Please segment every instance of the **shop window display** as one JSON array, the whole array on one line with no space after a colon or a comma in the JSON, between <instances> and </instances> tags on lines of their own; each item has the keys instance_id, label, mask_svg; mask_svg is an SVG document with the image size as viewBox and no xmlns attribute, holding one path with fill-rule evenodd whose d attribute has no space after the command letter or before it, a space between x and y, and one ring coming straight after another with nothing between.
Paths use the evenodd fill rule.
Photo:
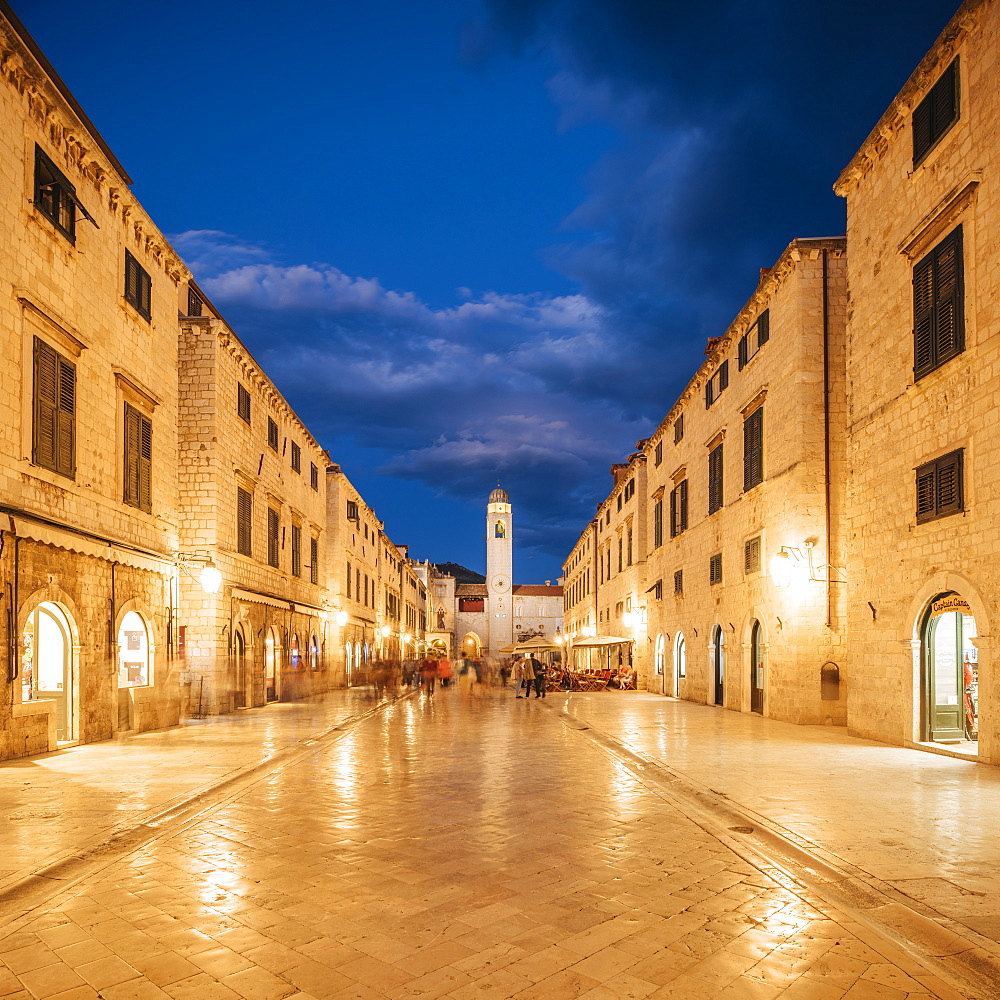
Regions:
<instances>
[{"instance_id":1,"label":"shop window display","mask_svg":"<svg viewBox=\"0 0 1000 1000\"><path fill-rule=\"evenodd\" d=\"M935 742L954 744L965 741L978 742L978 650L972 641L977 635L976 623L968 604L959 594L940 595L931 605L926 617L922 642L923 686L925 713L925 738Z\"/></svg>"}]
</instances>

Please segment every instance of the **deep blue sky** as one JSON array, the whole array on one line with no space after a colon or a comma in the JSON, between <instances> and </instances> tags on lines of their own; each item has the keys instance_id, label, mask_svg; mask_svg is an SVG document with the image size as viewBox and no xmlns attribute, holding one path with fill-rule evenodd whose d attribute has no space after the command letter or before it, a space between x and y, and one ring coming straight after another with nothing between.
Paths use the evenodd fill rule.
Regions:
<instances>
[{"instance_id":1,"label":"deep blue sky","mask_svg":"<svg viewBox=\"0 0 1000 1000\"><path fill-rule=\"evenodd\" d=\"M830 186L957 7L956 2L668 2L664 0L296 0L266 5L255 0L137 4L132 0L14 0L16 10L133 178L137 195L307 424L413 556L483 568L484 500L499 478L513 496L517 581L555 579L565 554L611 485L608 469L654 428L700 362L706 337L720 334L791 238L842 234L845 208Z\"/></svg>"}]
</instances>

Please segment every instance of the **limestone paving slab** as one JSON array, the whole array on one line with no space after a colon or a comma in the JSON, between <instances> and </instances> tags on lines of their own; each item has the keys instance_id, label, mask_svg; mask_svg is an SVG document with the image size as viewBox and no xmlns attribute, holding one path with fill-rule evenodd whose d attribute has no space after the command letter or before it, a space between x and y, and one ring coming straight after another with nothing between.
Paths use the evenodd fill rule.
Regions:
<instances>
[{"instance_id":1,"label":"limestone paving slab","mask_svg":"<svg viewBox=\"0 0 1000 1000\"><path fill-rule=\"evenodd\" d=\"M175 825L141 848L99 865L0 936L0 963L14 996L52 997L99 982L104 1000L335 998L499 998L716 997L818 1000L957 1000L961 996L891 944L815 898L791 877L776 878L748 862L544 707L494 695L466 701L447 691L400 702L280 766L189 822ZM81 946L93 948L93 961L80 964Z\"/></svg>"}]
</instances>

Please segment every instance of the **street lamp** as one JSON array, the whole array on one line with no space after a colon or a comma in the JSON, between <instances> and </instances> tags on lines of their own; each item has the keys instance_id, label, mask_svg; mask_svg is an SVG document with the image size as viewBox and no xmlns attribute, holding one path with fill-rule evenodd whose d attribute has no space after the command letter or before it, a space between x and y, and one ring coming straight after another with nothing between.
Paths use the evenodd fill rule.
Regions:
<instances>
[{"instance_id":1,"label":"street lamp","mask_svg":"<svg viewBox=\"0 0 1000 1000\"><path fill-rule=\"evenodd\" d=\"M202 587L205 593L212 594L218 593L221 588L222 582L222 574L210 559L199 573L199 579Z\"/></svg>"},{"instance_id":2,"label":"street lamp","mask_svg":"<svg viewBox=\"0 0 1000 1000\"><path fill-rule=\"evenodd\" d=\"M335 613L335 621L338 627L342 627L346 625L348 621L348 613L342 610Z\"/></svg>"}]
</instances>

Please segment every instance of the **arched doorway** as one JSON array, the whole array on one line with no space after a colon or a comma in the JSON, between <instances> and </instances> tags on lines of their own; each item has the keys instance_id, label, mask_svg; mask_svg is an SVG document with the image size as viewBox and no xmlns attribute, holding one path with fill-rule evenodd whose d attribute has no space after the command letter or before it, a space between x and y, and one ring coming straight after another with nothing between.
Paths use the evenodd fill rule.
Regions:
<instances>
[{"instance_id":1,"label":"arched doorway","mask_svg":"<svg viewBox=\"0 0 1000 1000\"><path fill-rule=\"evenodd\" d=\"M272 626L268 628L265 640L264 660L265 700L269 702L277 700L278 696L278 674L280 667L280 644L276 629Z\"/></svg>"},{"instance_id":2,"label":"arched doorway","mask_svg":"<svg viewBox=\"0 0 1000 1000\"><path fill-rule=\"evenodd\" d=\"M662 693L667 695L667 681L664 666L664 658L665 642L663 634L658 634L655 641L654 652L654 671L658 678Z\"/></svg>"},{"instance_id":3,"label":"arched doorway","mask_svg":"<svg viewBox=\"0 0 1000 1000\"><path fill-rule=\"evenodd\" d=\"M245 708L247 703L246 688L246 641L242 626L238 626L234 634L233 654L234 660L234 708Z\"/></svg>"},{"instance_id":4,"label":"arched doorway","mask_svg":"<svg viewBox=\"0 0 1000 1000\"><path fill-rule=\"evenodd\" d=\"M764 698L764 670L761 626L759 620L754 620L751 628L750 647L750 709L752 713L763 714Z\"/></svg>"},{"instance_id":5,"label":"arched doorway","mask_svg":"<svg viewBox=\"0 0 1000 1000\"><path fill-rule=\"evenodd\" d=\"M353 643L349 641L345 645L345 664L346 686L350 687L352 685L353 663Z\"/></svg>"},{"instance_id":6,"label":"arched doorway","mask_svg":"<svg viewBox=\"0 0 1000 1000\"><path fill-rule=\"evenodd\" d=\"M144 620L136 611L129 611L123 616L118 633L118 689L150 686L152 682L152 675L148 631Z\"/></svg>"},{"instance_id":7,"label":"arched doorway","mask_svg":"<svg viewBox=\"0 0 1000 1000\"><path fill-rule=\"evenodd\" d=\"M978 650L971 640L977 636L977 627L968 602L956 592L939 594L926 609L921 628L921 685L922 737L925 741L952 744L968 741L978 743Z\"/></svg>"},{"instance_id":8,"label":"arched doorway","mask_svg":"<svg viewBox=\"0 0 1000 1000\"><path fill-rule=\"evenodd\" d=\"M714 705L724 706L725 668L725 635L721 626L717 625L713 627L712 640L712 652L714 683Z\"/></svg>"},{"instance_id":9,"label":"arched doorway","mask_svg":"<svg viewBox=\"0 0 1000 1000\"><path fill-rule=\"evenodd\" d=\"M289 647L291 669L295 670L300 667L300 659L299 638L297 633L293 633L290 640Z\"/></svg>"},{"instance_id":10,"label":"arched doorway","mask_svg":"<svg viewBox=\"0 0 1000 1000\"><path fill-rule=\"evenodd\" d=\"M56 742L72 742L78 738L75 705L75 666L73 656L72 630L69 619L59 606L51 602L43 602L29 616L21 636L21 664L20 668L22 701L50 700L56 703Z\"/></svg>"},{"instance_id":11,"label":"arched doorway","mask_svg":"<svg viewBox=\"0 0 1000 1000\"><path fill-rule=\"evenodd\" d=\"M675 686L675 693L680 697L680 685L682 680L686 678L686 643L684 635L679 632L676 636L674 644L674 664Z\"/></svg>"},{"instance_id":12,"label":"arched doorway","mask_svg":"<svg viewBox=\"0 0 1000 1000\"><path fill-rule=\"evenodd\" d=\"M309 653L310 669L315 671L319 669L319 644L318 637L313 633L310 638L309 649Z\"/></svg>"},{"instance_id":13,"label":"arched doorway","mask_svg":"<svg viewBox=\"0 0 1000 1000\"><path fill-rule=\"evenodd\" d=\"M475 632L469 632L462 639L458 655L467 657L476 660L480 659L482 654L482 646L480 638Z\"/></svg>"}]
</instances>

